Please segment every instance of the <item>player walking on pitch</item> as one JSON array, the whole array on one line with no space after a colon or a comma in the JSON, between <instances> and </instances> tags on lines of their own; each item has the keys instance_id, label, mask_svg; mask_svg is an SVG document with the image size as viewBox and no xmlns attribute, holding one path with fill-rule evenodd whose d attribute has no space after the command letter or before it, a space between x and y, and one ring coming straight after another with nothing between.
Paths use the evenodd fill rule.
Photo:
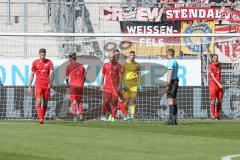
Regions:
<instances>
[{"instance_id":1,"label":"player walking on pitch","mask_svg":"<svg viewBox=\"0 0 240 160\"><path fill-rule=\"evenodd\" d=\"M40 124L43 124L44 120L45 112L46 114L48 100L50 99L50 89L52 85L53 79L53 68L54 70L53 64L51 60L45 58L46 56L46 49L43 48L39 50L39 59L35 60L32 64L32 66L29 83L29 89L28 89L31 94L32 90L32 84L34 77L35 73L36 75L35 93L36 101L36 109L38 116ZM41 104L41 97L43 100L43 104Z\"/></svg>"},{"instance_id":2,"label":"player walking on pitch","mask_svg":"<svg viewBox=\"0 0 240 160\"><path fill-rule=\"evenodd\" d=\"M66 69L66 78L65 80L66 84L70 86L69 91L70 89L70 98L72 109L72 113L74 121L75 122L77 122L76 109L77 105L79 110L80 118L79 116L80 121L83 121L83 108L82 101L83 87L85 82L86 72L84 66L76 61L76 53L74 53L69 56L69 63Z\"/></svg>"},{"instance_id":3,"label":"player walking on pitch","mask_svg":"<svg viewBox=\"0 0 240 160\"><path fill-rule=\"evenodd\" d=\"M112 117L111 121L114 121L114 117L115 118L118 106L118 98L120 99L119 106L122 112L124 117L126 117L126 110L124 104L123 97L121 92L120 85L122 78L122 67L117 61L117 60L116 56L114 52L110 52L109 54L109 58L110 62L104 64L102 68L101 83L101 91L105 92L104 93L103 97L102 112L101 120L106 121L107 121L106 112L107 112L107 108L111 106L112 110Z\"/></svg>"},{"instance_id":4,"label":"player walking on pitch","mask_svg":"<svg viewBox=\"0 0 240 160\"><path fill-rule=\"evenodd\" d=\"M129 54L128 58L124 64L123 65L123 86L124 94L125 106L128 106L129 104L130 112L130 118L133 119L135 115L136 105L136 99L138 94L141 90L141 85L140 76L141 78L140 71L140 66L135 60L135 58L136 56L134 51L130 51Z\"/></svg>"},{"instance_id":5,"label":"player walking on pitch","mask_svg":"<svg viewBox=\"0 0 240 160\"><path fill-rule=\"evenodd\" d=\"M211 102L211 116L212 120L221 118L219 116L219 115L222 104L223 94L223 87L221 77L221 66L218 60L218 55L213 53L211 61L212 59L211 65L210 63L208 67L209 73L210 84L209 87L209 91ZM217 107L215 107L216 101L217 99Z\"/></svg>"},{"instance_id":6,"label":"player walking on pitch","mask_svg":"<svg viewBox=\"0 0 240 160\"><path fill-rule=\"evenodd\" d=\"M177 96L178 86L179 79L178 78L178 70L179 66L177 62L174 58L175 52L173 49L168 49L167 52L167 57L169 61L168 60L167 66L168 72L168 76L166 84L167 99L169 107L169 115L167 123L169 125L177 125L177 117L178 109L176 100Z\"/></svg>"}]
</instances>

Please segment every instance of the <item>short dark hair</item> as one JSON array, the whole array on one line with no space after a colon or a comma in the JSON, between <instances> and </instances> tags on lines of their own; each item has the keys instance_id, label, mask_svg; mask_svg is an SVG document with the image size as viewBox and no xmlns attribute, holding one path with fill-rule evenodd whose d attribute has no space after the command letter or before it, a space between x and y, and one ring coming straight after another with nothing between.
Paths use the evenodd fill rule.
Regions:
<instances>
[{"instance_id":1,"label":"short dark hair","mask_svg":"<svg viewBox=\"0 0 240 160\"><path fill-rule=\"evenodd\" d=\"M46 53L46 49L45 48L41 48L40 50L39 48L39 53Z\"/></svg>"},{"instance_id":2,"label":"short dark hair","mask_svg":"<svg viewBox=\"0 0 240 160\"><path fill-rule=\"evenodd\" d=\"M119 49L114 49L113 52L120 52Z\"/></svg>"},{"instance_id":3,"label":"short dark hair","mask_svg":"<svg viewBox=\"0 0 240 160\"><path fill-rule=\"evenodd\" d=\"M74 51L73 53L69 55L69 59L72 59L76 60L76 53Z\"/></svg>"},{"instance_id":4,"label":"short dark hair","mask_svg":"<svg viewBox=\"0 0 240 160\"><path fill-rule=\"evenodd\" d=\"M218 55L216 54L212 54L211 57L211 59L216 56L218 57Z\"/></svg>"},{"instance_id":5,"label":"short dark hair","mask_svg":"<svg viewBox=\"0 0 240 160\"><path fill-rule=\"evenodd\" d=\"M175 50L173 49L167 49L167 53L170 53L173 58L175 54Z\"/></svg>"},{"instance_id":6,"label":"short dark hair","mask_svg":"<svg viewBox=\"0 0 240 160\"><path fill-rule=\"evenodd\" d=\"M132 50L128 53L131 54L131 53L135 54L135 51Z\"/></svg>"}]
</instances>

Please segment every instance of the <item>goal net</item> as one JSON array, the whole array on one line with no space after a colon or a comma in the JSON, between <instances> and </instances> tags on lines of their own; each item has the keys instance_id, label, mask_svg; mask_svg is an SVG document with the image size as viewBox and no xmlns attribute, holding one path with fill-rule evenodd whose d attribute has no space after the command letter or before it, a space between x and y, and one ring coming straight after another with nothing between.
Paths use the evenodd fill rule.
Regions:
<instances>
[{"instance_id":1,"label":"goal net","mask_svg":"<svg viewBox=\"0 0 240 160\"><path fill-rule=\"evenodd\" d=\"M225 35L208 33L202 34L200 30L199 33L194 35L180 34L161 35L133 34L66 34L63 33L55 34L38 33L40 34L22 33L4 34L0 35L0 41L1 45L0 52L1 57L0 70L1 83L3 84L0 89L0 119L33 119L37 118L34 94L29 95L27 91L32 62L38 58L38 50L45 47L47 51L47 57L53 61L54 65L54 84L51 90L51 100L49 101L46 116L47 119L71 119L71 105L69 99L69 89L64 84L66 68L68 61L67 56L73 52L77 53L77 61L83 64L87 72L87 76L82 99L85 119L97 119L101 116L102 94L99 87L100 81L101 70L103 63L108 62L107 52L117 48L121 51L119 62L122 64L127 58L129 51L135 51L137 56L136 61L141 65L141 73L142 91L137 100L137 113L136 118L139 120L157 120L166 119L168 114L167 97L164 91L164 87L166 79L166 69L167 59L165 58L166 50L172 47L176 52L175 57L179 64L179 88L177 100L179 108L178 119L206 119L210 117L209 80L207 68L211 60L211 54L215 53L219 55L219 59L222 64L222 79L224 87L224 93L222 109L221 113L223 118L234 119L240 117L240 89L239 72L240 68L239 63L239 36L232 34ZM11 56L13 52L20 53L21 57ZM118 111L117 117L121 118L121 111Z\"/></svg>"}]
</instances>

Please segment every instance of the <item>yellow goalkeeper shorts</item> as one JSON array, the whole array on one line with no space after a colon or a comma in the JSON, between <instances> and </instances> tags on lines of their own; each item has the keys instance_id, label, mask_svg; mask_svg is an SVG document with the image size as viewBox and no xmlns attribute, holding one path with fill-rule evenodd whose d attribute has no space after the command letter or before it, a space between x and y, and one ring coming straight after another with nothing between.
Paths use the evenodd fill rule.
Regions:
<instances>
[{"instance_id":1,"label":"yellow goalkeeper shorts","mask_svg":"<svg viewBox=\"0 0 240 160\"><path fill-rule=\"evenodd\" d=\"M125 82L125 84L127 88L123 93L123 95L125 99L136 98L137 97L138 89L138 85L137 87L136 82L133 86L132 83L130 86L129 84Z\"/></svg>"}]
</instances>

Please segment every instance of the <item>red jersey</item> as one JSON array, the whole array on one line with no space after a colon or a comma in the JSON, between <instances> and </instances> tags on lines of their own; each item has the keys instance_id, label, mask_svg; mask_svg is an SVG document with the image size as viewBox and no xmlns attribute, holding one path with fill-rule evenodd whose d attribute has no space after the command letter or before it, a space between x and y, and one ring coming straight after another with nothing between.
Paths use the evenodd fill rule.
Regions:
<instances>
[{"instance_id":1,"label":"red jersey","mask_svg":"<svg viewBox=\"0 0 240 160\"><path fill-rule=\"evenodd\" d=\"M46 88L50 87L49 86L49 81L50 83L49 78L50 70L53 70L54 69L52 61L48 59L46 59L43 61L39 59L35 60L32 64L32 72L33 70L36 74L36 86Z\"/></svg>"},{"instance_id":2,"label":"red jersey","mask_svg":"<svg viewBox=\"0 0 240 160\"><path fill-rule=\"evenodd\" d=\"M119 63L113 64L110 62L104 64L102 70L102 74L105 74L106 75L105 80L104 86L104 90L111 90L114 86L114 88L118 88L120 83L119 78L122 73L123 70L121 65Z\"/></svg>"},{"instance_id":3,"label":"red jersey","mask_svg":"<svg viewBox=\"0 0 240 160\"><path fill-rule=\"evenodd\" d=\"M213 64L215 63L211 63L210 65L209 63L208 70L209 68L209 73L210 85L213 84L217 85L213 79L210 75L210 73L214 73L213 74L217 81L221 83L221 65L220 64L218 65Z\"/></svg>"},{"instance_id":4,"label":"red jersey","mask_svg":"<svg viewBox=\"0 0 240 160\"><path fill-rule=\"evenodd\" d=\"M85 69L83 65L79 63L75 62L77 63L70 63L67 67L66 72L66 76L69 76L70 84L70 86L81 87L83 87L84 83L84 78L86 77L86 73L87 74Z\"/></svg>"}]
</instances>

